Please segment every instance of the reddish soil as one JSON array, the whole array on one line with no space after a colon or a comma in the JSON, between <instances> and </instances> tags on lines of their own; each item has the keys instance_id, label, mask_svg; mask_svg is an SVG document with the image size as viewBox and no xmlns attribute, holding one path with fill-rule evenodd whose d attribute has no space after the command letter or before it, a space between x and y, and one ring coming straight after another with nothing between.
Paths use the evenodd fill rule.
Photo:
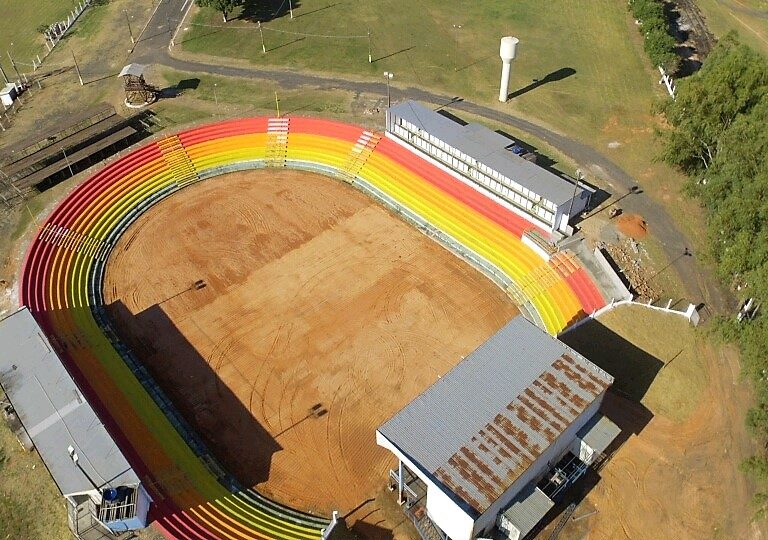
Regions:
<instances>
[{"instance_id":1,"label":"reddish soil","mask_svg":"<svg viewBox=\"0 0 768 540\"><path fill-rule=\"evenodd\" d=\"M643 217L637 214L623 214L617 218L616 225L619 231L628 236L637 240L645 238L648 232L648 226Z\"/></svg>"},{"instance_id":2,"label":"reddish soil","mask_svg":"<svg viewBox=\"0 0 768 540\"><path fill-rule=\"evenodd\" d=\"M637 421L645 416L641 405L629 400L613 396L607 402L608 415L624 429L635 431L600 472L601 479L587 497L587 503L600 512L589 518L589 540L649 540L661 538L692 540L704 538L758 540L764 538L764 524L750 520L755 509L750 503L753 488L738 467L740 461L757 451L744 428L744 413L750 402L749 384L739 378L738 358L735 352L723 349L717 351L710 349L705 353L710 382L693 414L679 424L657 413L645 427ZM563 539L587 537L564 535Z\"/></svg>"},{"instance_id":3,"label":"reddish soil","mask_svg":"<svg viewBox=\"0 0 768 540\"><path fill-rule=\"evenodd\" d=\"M327 514L336 508L344 514L363 504L366 512L356 512L372 527L382 522L371 502L384 485L394 457L375 444L375 429L518 313L502 291L470 266L351 187L323 176L291 171L262 171L226 175L189 187L152 208L121 238L110 259L105 280L105 297L120 332L224 465L244 482L281 501L303 509ZM193 287L196 280L205 280L203 289Z\"/></svg>"}]
</instances>

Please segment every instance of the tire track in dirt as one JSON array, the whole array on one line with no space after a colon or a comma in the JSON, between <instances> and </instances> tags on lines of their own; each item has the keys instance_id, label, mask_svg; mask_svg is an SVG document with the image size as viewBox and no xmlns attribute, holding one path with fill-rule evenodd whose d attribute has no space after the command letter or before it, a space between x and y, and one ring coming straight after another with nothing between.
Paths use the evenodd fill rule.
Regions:
<instances>
[{"instance_id":1,"label":"tire track in dirt","mask_svg":"<svg viewBox=\"0 0 768 540\"><path fill-rule=\"evenodd\" d=\"M208 286L202 293L189 294L165 305L167 315L197 351L207 351L206 360L223 393L231 390L248 416L260 424L281 449L266 445L247 447L232 429L212 443L211 450L225 463L249 461L255 468L264 467L252 484L284 503L326 511L374 497L381 489L391 456L375 445L374 429L449 368L497 327L493 306L507 315L514 309L502 292L442 247L351 188L332 179L281 170L287 192L279 196L270 172L237 173L241 179L270 176L268 181L205 181L182 191L151 209L138 223L147 222L111 270L117 295L126 295L126 283L142 283L136 276L146 276L146 290L137 299L190 285L194 276L204 275ZM181 407L200 391L200 382L180 380L176 393ZM330 412L324 416L299 422L317 401ZM227 269L221 270L218 245L226 245ZM272 230L268 238L253 240L258 228ZM232 417L233 428L247 424L250 418ZM264 442L260 435L249 438L255 443Z\"/></svg>"},{"instance_id":2,"label":"tire track in dirt","mask_svg":"<svg viewBox=\"0 0 768 540\"><path fill-rule=\"evenodd\" d=\"M271 410L267 413L266 392L266 384L260 380L265 366L271 365L271 361L274 354L280 341L282 333L288 323L283 322L278 326L271 344L268 350L260 364L259 370L255 374L253 384L252 382L249 398L249 411L254 414L253 403L253 397L256 393L259 397L259 406L257 418L261 418L270 429L275 429L271 424L270 419L274 417L275 411ZM267 374L267 381L269 381L271 373L271 369ZM289 336L286 341L286 347L290 341ZM262 391L257 390L258 386Z\"/></svg>"}]
</instances>

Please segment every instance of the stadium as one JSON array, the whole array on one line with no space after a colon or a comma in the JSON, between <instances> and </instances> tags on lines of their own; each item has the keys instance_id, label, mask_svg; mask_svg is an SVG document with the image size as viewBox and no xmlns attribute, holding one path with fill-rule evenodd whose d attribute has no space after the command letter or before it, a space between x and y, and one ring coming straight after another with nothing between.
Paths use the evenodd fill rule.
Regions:
<instances>
[{"instance_id":1,"label":"stadium","mask_svg":"<svg viewBox=\"0 0 768 540\"><path fill-rule=\"evenodd\" d=\"M589 190L510 153L512 142L480 126L464 126L410 101L389 110L386 135L344 123L314 118L245 118L200 126L146 144L102 169L68 195L42 225L24 261L20 298L53 349L135 473L130 507L112 514L107 524L114 533L154 520L169 538L257 538L312 539L332 535L339 510L347 514L379 484L398 490L399 502L426 497L426 511L439 538L469 539L488 532L508 505L540 504L560 491L536 485L565 455L565 484L577 479L617 435L596 412L613 378L552 337L605 305L613 297L569 250L553 251L544 239L568 233L569 221L588 206ZM501 409L516 411L529 434L546 433L540 445L499 480L487 502L474 504L456 483L452 502L469 520L447 535L441 516L431 482L436 471L424 471L398 440L398 421L418 402L432 412L447 409L445 401L423 405L425 397L451 384L477 361L488 377L505 371L510 382L476 411L468 432L455 432L457 449ZM368 386L348 390L344 397L364 403L346 416L373 415L360 426L338 421L338 445L359 444L358 455L339 480L339 458L306 466L318 476L314 485L303 470L290 474L309 453L281 462L280 451L309 443L318 452L332 439L316 439L339 414L332 389L302 395L332 375L354 371L359 354L324 369L337 348L299 349L291 359L318 354L322 366L301 367L316 378L296 375L297 365L274 356L282 388L255 387L258 374L242 374L247 384L239 390L216 362L216 352L246 358L245 364L269 364L284 323L269 294L271 288L288 287L294 279L301 302L296 320L318 322L349 305L312 299L335 298L340 288L373 287L372 307L383 301L385 318L417 289L423 293L422 303L386 332L366 322L363 303L353 307L362 315L333 328L367 351L367 371L391 369L393 358L412 371L387 387L390 373L360 375ZM198 270L226 266L227 255L198 246L198 256L209 260L192 273L166 269L198 240L157 241L182 214L208 216L200 221L214 238L220 229L211 220L238 221L237 215L216 199L234 191L247 198L246 183L282 196L294 204L253 242L262 252L287 250L265 238L284 236L299 246L327 240L315 247L316 262L300 253L270 273L254 275L237 290L228 289L227 280ZM244 393L297 393L296 411L275 420L270 410L245 424L233 422L227 435L223 403L244 403ZM308 233L292 221L303 205L342 215ZM512 406L518 395L557 409L554 425L543 426L533 417L546 416L535 404ZM92 462L98 511L108 506L104 491L109 481ZM360 248L350 221L355 215L367 222L369 247ZM512 342L521 344L516 362L501 368L494 363ZM184 348L198 353L197 371L171 357ZM221 340L240 331L259 346L243 349ZM167 212L167 221L142 238L147 216ZM536 523L519 524L506 514L512 525L508 537L523 537ZM387 282L358 268L362 263L391 274ZM475 301L461 311L450 299L463 294ZM388 474L392 459L377 443L398 456L400 472ZM205 402L206 384L228 397ZM321 337L298 329L296 341L321 341ZM382 295L400 282L410 283L392 299ZM412 488L418 476L428 478L424 495ZM411 517L424 537L424 514ZM530 373L519 375L520 362L530 359ZM257 447L269 457L244 458ZM261 174L246 181L228 181L242 174ZM323 286L339 269L347 276ZM339 238L326 238L335 227L344 229ZM251 446L237 447L238 438L250 438ZM311 201L301 191L326 194ZM142 260L166 261L158 266L143 266ZM249 248L228 238L235 251ZM441 307L426 316L423 305ZM246 426L269 433L245 434ZM479 380L477 392L493 386ZM266 268L280 256L259 262ZM246 208L251 199L233 198ZM425 285L445 279L449 286ZM412 346L403 352L403 334ZM405 423L412 432L424 427ZM314 273L301 275L302 264ZM544 394L529 393L537 385Z\"/></svg>"}]
</instances>

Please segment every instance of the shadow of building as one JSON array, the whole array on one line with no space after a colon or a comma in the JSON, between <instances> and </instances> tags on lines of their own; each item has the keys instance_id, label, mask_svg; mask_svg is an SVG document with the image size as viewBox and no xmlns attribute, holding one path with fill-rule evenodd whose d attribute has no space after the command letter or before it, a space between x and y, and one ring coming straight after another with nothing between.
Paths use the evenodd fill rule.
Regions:
<instances>
[{"instance_id":1,"label":"shadow of building","mask_svg":"<svg viewBox=\"0 0 768 540\"><path fill-rule=\"evenodd\" d=\"M254 486L268 479L272 455L282 449L280 445L219 376L209 363L175 326L159 304L154 305L134 316L120 300L107 306L107 312L120 338L132 351L167 395L186 422L192 427L221 465L243 485Z\"/></svg>"}]
</instances>

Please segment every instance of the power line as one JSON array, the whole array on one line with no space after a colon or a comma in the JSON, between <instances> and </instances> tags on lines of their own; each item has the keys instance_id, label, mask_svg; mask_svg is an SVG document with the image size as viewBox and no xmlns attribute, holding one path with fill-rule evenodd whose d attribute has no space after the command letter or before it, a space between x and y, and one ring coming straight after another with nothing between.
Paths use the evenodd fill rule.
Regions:
<instances>
[{"instance_id":1,"label":"power line","mask_svg":"<svg viewBox=\"0 0 768 540\"><path fill-rule=\"evenodd\" d=\"M265 25L262 25L262 29L266 31L308 37L313 37L335 39L368 39L368 34L362 35L339 35L317 34L298 32L271 28ZM252 30L252 27L248 26L215 25L200 23L187 23L191 26L195 26L213 28L218 28L236 30Z\"/></svg>"}]
</instances>

